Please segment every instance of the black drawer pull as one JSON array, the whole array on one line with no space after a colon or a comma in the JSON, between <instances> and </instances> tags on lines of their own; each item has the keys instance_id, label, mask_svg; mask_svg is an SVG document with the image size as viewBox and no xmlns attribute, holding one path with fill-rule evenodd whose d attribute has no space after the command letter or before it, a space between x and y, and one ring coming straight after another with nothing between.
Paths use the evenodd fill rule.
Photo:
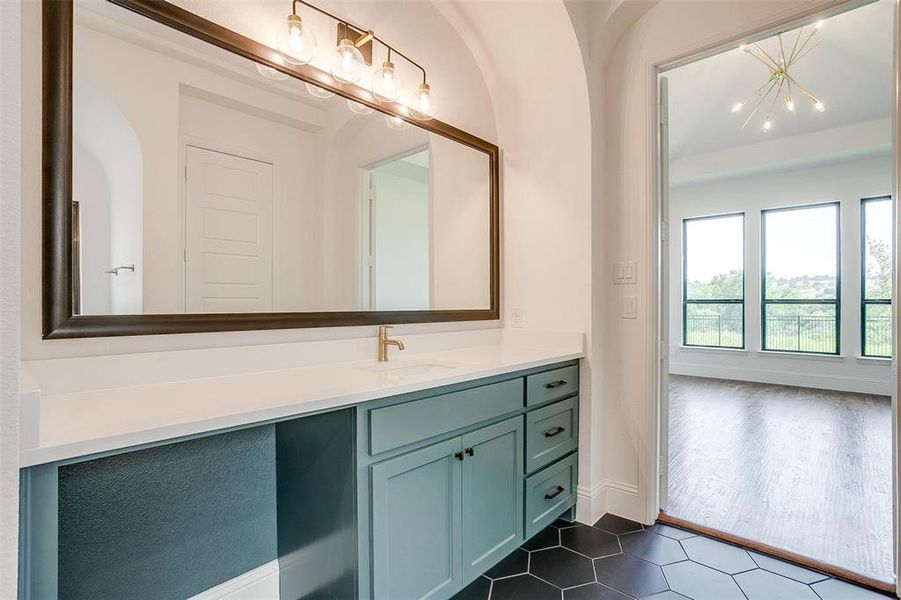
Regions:
<instances>
[{"instance_id":1,"label":"black drawer pull","mask_svg":"<svg viewBox=\"0 0 901 600\"><path fill-rule=\"evenodd\" d=\"M546 493L545 495L545 499L548 500L552 499L558 496L564 492L565 490L566 489L562 486L557 485L555 492L550 493Z\"/></svg>"},{"instance_id":2,"label":"black drawer pull","mask_svg":"<svg viewBox=\"0 0 901 600\"><path fill-rule=\"evenodd\" d=\"M454 455L454 457L460 461L463 461L464 459L464 453L462 452L456 452Z\"/></svg>"},{"instance_id":3,"label":"black drawer pull","mask_svg":"<svg viewBox=\"0 0 901 600\"><path fill-rule=\"evenodd\" d=\"M565 427L559 426L554 429L544 432L544 436L548 438L554 437L565 431Z\"/></svg>"},{"instance_id":4,"label":"black drawer pull","mask_svg":"<svg viewBox=\"0 0 901 600\"><path fill-rule=\"evenodd\" d=\"M474 456L474 449L471 447L464 449L465 454L469 455L470 457Z\"/></svg>"},{"instance_id":5,"label":"black drawer pull","mask_svg":"<svg viewBox=\"0 0 901 600\"><path fill-rule=\"evenodd\" d=\"M545 384L545 388L550 389L552 389L564 386L568 383L564 380L558 380L553 382Z\"/></svg>"}]
</instances>

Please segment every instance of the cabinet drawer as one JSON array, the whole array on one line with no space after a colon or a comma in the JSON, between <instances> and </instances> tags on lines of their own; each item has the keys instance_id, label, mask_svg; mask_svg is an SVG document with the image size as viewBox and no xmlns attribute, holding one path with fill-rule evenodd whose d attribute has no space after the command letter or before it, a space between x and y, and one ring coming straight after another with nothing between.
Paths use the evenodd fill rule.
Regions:
<instances>
[{"instance_id":1,"label":"cabinet drawer","mask_svg":"<svg viewBox=\"0 0 901 600\"><path fill-rule=\"evenodd\" d=\"M577 479L577 453L566 458L527 478L525 482L526 508L526 524L525 538L529 538L551 523L567 509L575 504Z\"/></svg>"},{"instance_id":2,"label":"cabinet drawer","mask_svg":"<svg viewBox=\"0 0 901 600\"><path fill-rule=\"evenodd\" d=\"M529 412L526 416L526 472L533 472L576 449L577 443L578 409L578 395L562 401Z\"/></svg>"},{"instance_id":3,"label":"cabinet drawer","mask_svg":"<svg viewBox=\"0 0 901 600\"><path fill-rule=\"evenodd\" d=\"M373 455L475 424L521 409L523 400L523 381L522 378L375 409L369 410L369 426L370 432L369 453Z\"/></svg>"},{"instance_id":4,"label":"cabinet drawer","mask_svg":"<svg viewBox=\"0 0 901 600\"><path fill-rule=\"evenodd\" d=\"M527 377L527 406L540 404L552 400L564 397L577 391L579 383L579 372L577 365L567 367L537 374Z\"/></svg>"}]
</instances>

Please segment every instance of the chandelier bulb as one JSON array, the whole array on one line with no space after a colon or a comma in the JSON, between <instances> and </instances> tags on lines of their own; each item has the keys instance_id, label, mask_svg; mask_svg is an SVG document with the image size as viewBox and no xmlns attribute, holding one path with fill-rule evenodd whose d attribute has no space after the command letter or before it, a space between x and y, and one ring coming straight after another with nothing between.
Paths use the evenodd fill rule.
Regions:
<instances>
[{"instance_id":1,"label":"chandelier bulb","mask_svg":"<svg viewBox=\"0 0 901 600\"><path fill-rule=\"evenodd\" d=\"M787 100L786 101L786 107L790 112L794 112L795 108L795 105L793 100L789 99Z\"/></svg>"},{"instance_id":2,"label":"chandelier bulb","mask_svg":"<svg viewBox=\"0 0 901 600\"><path fill-rule=\"evenodd\" d=\"M816 101L814 105L815 110L819 112L823 112L827 109L826 108L823 102L820 101Z\"/></svg>"},{"instance_id":3,"label":"chandelier bulb","mask_svg":"<svg viewBox=\"0 0 901 600\"><path fill-rule=\"evenodd\" d=\"M772 123L769 119L764 121L763 125L763 129L765 132L769 132L772 127Z\"/></svg>"},{"instance_id":4,"label":"chandelier bulb","mask_svg":"<svg viewBox=\"0 0 901 600\"><path fill-rule=\"evenodd\" d=\"M732 113L736 113L740 111L743 108L744 104L743 102L738 102L732 107L731 111Z\"/></svg>"},{"instance_id":5,"label":"chandelier bulb","mask_svg":"<svg viewBox=\"0 0 901 600\"><path fill-rule=\"evenodd\" d=\"M820 29L823 25L824 21L822 20L820 20L816 22L815 27L816 29Z\"/></svg>"}]
</instances>

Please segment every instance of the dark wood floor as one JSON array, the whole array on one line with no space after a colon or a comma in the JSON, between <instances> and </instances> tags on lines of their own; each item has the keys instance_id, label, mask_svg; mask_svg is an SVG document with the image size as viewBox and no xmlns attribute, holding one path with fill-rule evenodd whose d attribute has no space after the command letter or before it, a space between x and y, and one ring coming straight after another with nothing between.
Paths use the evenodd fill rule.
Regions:
<instances>
[{"instance_id":1,"label":"dark wood floor","mask_svg":"<svg viewBox=\"0 0 901 600\"><path fill-rule=\"evenodd\" d=\"M689 521L777 547L885 581L893 580L892 551L891 402L889 397L682 376L670 376L669 475L669 514Z\"/></svg>"}]
</instances>

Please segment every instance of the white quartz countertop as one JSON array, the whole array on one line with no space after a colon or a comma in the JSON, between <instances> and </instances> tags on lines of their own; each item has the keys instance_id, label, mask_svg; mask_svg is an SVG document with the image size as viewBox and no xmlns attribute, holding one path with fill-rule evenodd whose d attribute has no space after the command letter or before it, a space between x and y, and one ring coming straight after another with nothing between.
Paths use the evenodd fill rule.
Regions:
<instances>
[{"instance_id":1,"label":"white quartz countertop","mask_svg":"<svg viewBox=\"0 0 901 600\"><path fill-rule=\"evenodd\" d=\"M325 364L125 386L45 394L31 392L29 401L35 405L23 410L23 426L32 428L20 452L20 467L26 467L193 435L354 405L365 401L538 367L579 358L583 354L578 348L542 348L500 341L495 344L405 355L393 351L392 362L380 365L374 360Z\"/></svg>"}]
</instances>

